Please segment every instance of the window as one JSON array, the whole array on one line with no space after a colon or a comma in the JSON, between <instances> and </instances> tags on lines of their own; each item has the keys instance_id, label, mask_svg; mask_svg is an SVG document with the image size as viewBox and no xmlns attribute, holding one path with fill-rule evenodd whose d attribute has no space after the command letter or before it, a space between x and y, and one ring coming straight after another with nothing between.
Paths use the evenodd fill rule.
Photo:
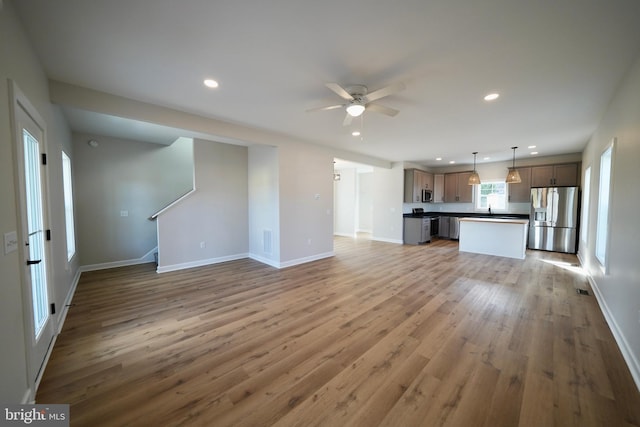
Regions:
<instances>
[{"instance_id":1,"label":"window","mask_svg":"<svg viewBox=\"0 0 640 427\"><path fill-rule=\"evenodd\" d=\"M490 207L492 211L503 211L507 209L507 198L506 183L503 181L491 181L487 182L483 182L476 186L476 210L488 211Z\"/></svg>"},{"instance_id":2,"label":"window","mask_svg":"<svg viewBox=\"0 0 640 427\"><path fill-rule=\"evenodd\" d=\"M587 243L588 233L589 223L588 225L589 217L589 209L591 170L591 165L585 170L583 196L582 209L581 239L585 244Z\"/></svg>"},{"instance_id":3,"label":"window","mask_svg":"<svg viewBox=\"0 0 640 427\"><path fill-rule=\"evenodd\" d=\"M75 241L75 236L74 217L72 184L71 161L69 157L62 151L62 164L63 184L65 219L66 232L67 254L67 260L70 261L76 252Z\"/></svg>"},{"instance_id":4,"label":"window","mask_svg":"<svg viewBox=\"0 0 640 427\"><path fill-rule=\"evenodd\" d=\"M596 244L595 253L596 257L603 267L606 273L607 269L607 253L609 224L609 209L611 182L611 176L613 156L613 151L615 139L603 153L600 160L600 167L599 188L596 233Z\"/></svg>"}]
</instances>

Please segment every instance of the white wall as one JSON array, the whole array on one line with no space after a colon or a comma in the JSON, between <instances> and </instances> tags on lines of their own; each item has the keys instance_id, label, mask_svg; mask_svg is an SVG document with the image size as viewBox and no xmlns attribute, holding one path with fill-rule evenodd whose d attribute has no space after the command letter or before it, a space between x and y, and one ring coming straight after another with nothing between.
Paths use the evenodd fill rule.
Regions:
<instances>
[{"instance_id":1,"label":"white wall","mask_svg":"<svg viewBox=\"0 0 640 427\"><path fill-rule=\"evenodd\" d=\"M334 234L342 236L354 237L356 233L356 205L358 197L357 186L357 172L355 168L345 168L336 172L340 174L340 181L334 181Z\"/></svg>"},{"instance_id":2,"label":"white wall","mask_svg":"<svg viewBox=\"0 0 640 427\"><path fill-rule=\"evenodd\" d=\"M404 192L404 168L402 163L394 163L390 169L382 168L374 168L373 175L373 220L372 239L377 240L398 243L403 243L403 219L402 215Z\"/></svg>"},{"instance_id":3,"label":"white wall","mask_svg":"<svg viewBox=\"0 0 640 427\"><path fill-rule=\"evenodd\" d=\"M271 265L278 266L280 261L279 178L279 168L278 147L256 145L248 148L248 183L249 235L249 251L252 258ZM265 234L270 236L270 244L265 249L265 240L269 239Z\"/></svg>"},{"instance_id":4,"label":"white wall","mask_svg":"<svg viewBox=\"0 0 640 427\"><path fill-rule=\"evenodd\" d=\"M358 171L357 176L357 219L356 230L360 232L372 232L373 226L373 196L374 192L373 183L373 171L364 172Z\"/></svg>"},{"instance_id":5,"label":"white wall","mask_svg":"<svg viewBox=\"0 0 640 427\"><path fill-rule=\"evenodd\" d=\"M53 238L50 243L52 299L58 309L52 320L59 324L65 301L72 287L77 271L77 261L74 257L69 265L66 261L66 242L64 226L64 208L62 194L61 151L63 147L74 162L70 133L66 122L58 109L50 104L46 76L20 25L11 0L5 0L0 10L0 195L3 201L0 205L0 236L10 231L19 231L17 219L18 213L16 203L13 140L9 111L10 101L7 79L12 79L35 107L46 123L46 149L49 161L46 171L48 181L50 224ZM30 386L27 382L27 367L25 361L24 317L21 290L21 264L18 250L5 255L3 250L0 254L0 343L0 403L18 403L29 398Z\"/></svg>"},{"instance_id":6,"label":"white wall","mask_svg":"<svg viewBox=\"0 0 640 427\"><path fill-rule=\"evenodd\" d=\"M94 135L74 133L73 140L75 157L74 168L74 179L77 216L77 234L81 265L96 268L102 265L132 262L145 256L157 246L156 223L147 218L193 188L193 140L182 138L168 146L145 142ZM99 145L94 148L88 144L89 139L97 141ZM121 217L121 211L126 211L129 216Z\"/></svg>"},{"instance_id":7,"label":"white wall","mask_svg":"<svg viewBox=\"0 0 640 427\"><path fill-rule=\"evenodd\" d=\"M159 272L190 267L246 257L248 253L248 150L244 147L195 139L194 147L195 192L159 215L157 220L158 226Z\"/></svg>"},{"instance_id":8,"label":"white wall","mask_svg":"<svg viewBox=\"0 0 640 427\"><path fill-rule=\"evenodd\" d=\"M638 185L640 178L640 57L638 59L619 88L597 129L584 151L582 159L583 175L586 168L591 166L591 194L589 206L589 216L587 245L581 244L579 251L583 264L591 276L593 286L602 308L630 367L639 388L640 384L640 295L640 228L638 220L640 209L640 191ZM610 231L609 272L604 274L595 256L595 246L600 165L600 155L614 137L618 139L614 154L612 180L612 199L609 205Z\"/></svg>"}]
</instances>

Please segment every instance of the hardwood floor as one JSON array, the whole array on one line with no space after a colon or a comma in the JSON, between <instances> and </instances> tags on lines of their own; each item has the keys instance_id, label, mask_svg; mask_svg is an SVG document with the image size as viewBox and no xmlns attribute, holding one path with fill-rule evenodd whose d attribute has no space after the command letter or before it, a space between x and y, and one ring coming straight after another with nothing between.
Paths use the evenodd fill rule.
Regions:
<instances>
[{"instance_id":1,"label":"hardwood floor","mask_svg":"<svg viewBox=\"0 0 640 427\"><path fill-rule=\"evenodd\" d=\"M585 277L575 271L576 256L529 251L525 261L458 252L456 242L438 240L426 246L405 246L360 239L336 238L336 257L279 270L248 259L158 275L153 264L83 273L62 332L57 341L36 397L38 403L71 403L71 426L269 426L615 426L640 425L640 396L593 296L577 295L576 288L591 290Z\"/></svg>"}]
</instances>

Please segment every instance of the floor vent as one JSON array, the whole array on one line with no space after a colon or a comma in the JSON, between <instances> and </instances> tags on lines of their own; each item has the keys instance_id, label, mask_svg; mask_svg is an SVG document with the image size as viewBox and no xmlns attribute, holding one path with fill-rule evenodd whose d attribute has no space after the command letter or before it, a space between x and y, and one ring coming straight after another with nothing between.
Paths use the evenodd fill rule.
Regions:
<instances>
[{"instance_id":1,"label":"floor vent","mask_svg":"<svg viewBox=\"0 0 640 427\"><path fill-rule=\"evenodd\" d=\"M576 289L577 294L581 295L585 295L588 296L589 294L590 293L586 290L582 289Z\"/></svg>"}]
</instances>

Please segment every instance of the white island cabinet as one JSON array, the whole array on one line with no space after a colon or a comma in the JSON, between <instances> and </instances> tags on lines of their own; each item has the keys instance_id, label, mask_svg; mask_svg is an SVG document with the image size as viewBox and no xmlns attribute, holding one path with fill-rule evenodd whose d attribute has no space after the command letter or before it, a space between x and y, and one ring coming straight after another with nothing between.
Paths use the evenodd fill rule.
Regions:
<instances>
[{"instance_id":1,"label":"white island cabinet","mask_svg":"<svg viewBox=\"0 0 640 427\"><path fill-rule=\"evenodd\" d=\"M477 253L521 259L525 259L528 228L529 221L525 219L476 218L460 218L459 223L459 251Z\"/></svg>"}]
</instances>

